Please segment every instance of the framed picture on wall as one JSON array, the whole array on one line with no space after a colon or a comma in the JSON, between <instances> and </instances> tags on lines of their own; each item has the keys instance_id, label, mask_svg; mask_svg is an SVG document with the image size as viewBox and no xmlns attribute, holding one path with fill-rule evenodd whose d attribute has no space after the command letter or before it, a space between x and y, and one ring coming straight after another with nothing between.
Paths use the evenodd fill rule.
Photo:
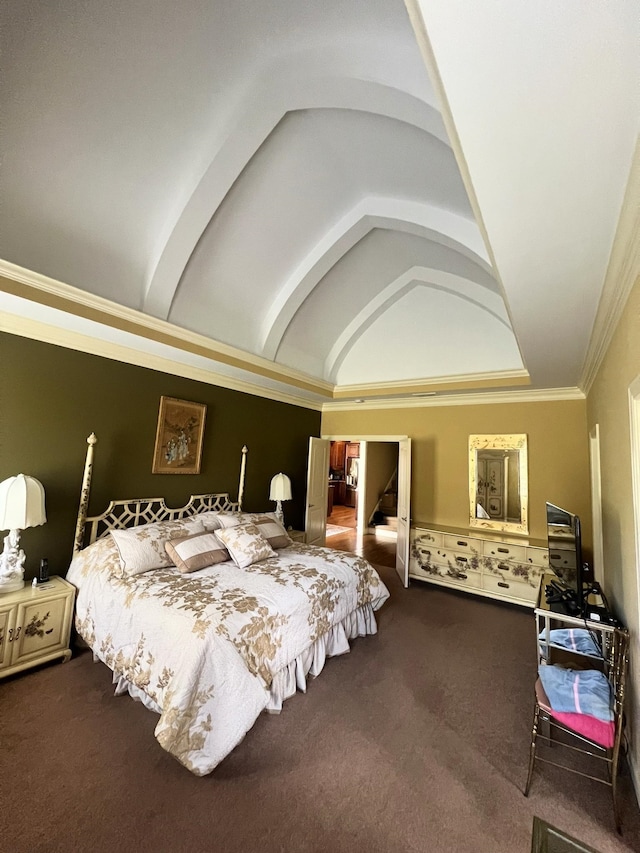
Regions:
<instances>
[{"instance_id":1,"label":"framed picture on wall","mask_svg":"<svg viewBox=\"0 0 640 853\"><path fill-rule=\"evenodd\" d=\"M169 474L199 474L200 472L206 412L206 405L162 396L160 402L153 460L152 473Z\"/></svg>"}]
</instances>

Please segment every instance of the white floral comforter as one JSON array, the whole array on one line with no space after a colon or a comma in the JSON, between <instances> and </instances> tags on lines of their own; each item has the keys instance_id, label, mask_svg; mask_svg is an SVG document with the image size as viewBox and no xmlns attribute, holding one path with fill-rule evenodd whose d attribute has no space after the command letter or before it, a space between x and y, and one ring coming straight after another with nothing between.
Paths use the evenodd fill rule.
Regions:
<instances>
[{"instance_id":1,"label":"white floral comforter","mask_svg":"<svg viewBox=\"0 0 640 853\"><path fill-rule=\"evenodd\" d=\"M206 775L239 743L264 708L274 707L273 694L289 695L293 690L282 688L285 682L301 685L308 671L318 675L326 655L348 650L347 638L376 631L374 612L390 595L374 568L361 557L329 549L297 544L278 550L277 556L241 569L230 561L190 574L181 574L174 568L157 569L134 577L117 578L118 554L110 535L85 549L74 558L66 578L77 587L76 628L97 657L114 671L114 679L161 715L154 734L161 745L196 775Z\"/></svg>"}]
</instances>

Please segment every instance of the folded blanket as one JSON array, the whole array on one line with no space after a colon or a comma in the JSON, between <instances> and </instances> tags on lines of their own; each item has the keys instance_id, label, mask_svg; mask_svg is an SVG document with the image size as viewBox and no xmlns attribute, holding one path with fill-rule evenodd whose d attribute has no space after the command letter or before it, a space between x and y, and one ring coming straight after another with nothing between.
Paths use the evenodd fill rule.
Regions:
<instances>
[{"instance_id":1,"label":"folded blanket","mask_svg":"<svg viewBox=\"0 0 640 853\"><path fill-rule=\"evenodd\" d=\"M567 629L554 629L549 632L550 645L584 654L598 657L602 657L602 652L599 646L595 641L591 633L587 629L581 628L571 628ZM546 632L544 629L539 636L539 640L546 644Z\"/></svg>"},{"instance_id":2,"label":"folded blanket","mask_svg":"<svg viewBox=\"0 0 640 853\"><path fill-rule=\"evenodd\" d=\"M613 699L610 685L603 673L592 670L573 670L554 665L540 665L539 676L553 711L583 714L589 715L605 722L613 722Z\"/></svg>"},{"instance_id":3,"label":"folded blanket","mask_svg":"<svg viewBox=\"0 0 640 853\"><path fill-rule=\"evenodd\" d=\"M590 715L556 711L551 708L549 700L539 679L536 685L536 695L541 706L559 723L605 748L613 748L615 736L615 723L602 721Z\"/></svg>"}]
</instances>

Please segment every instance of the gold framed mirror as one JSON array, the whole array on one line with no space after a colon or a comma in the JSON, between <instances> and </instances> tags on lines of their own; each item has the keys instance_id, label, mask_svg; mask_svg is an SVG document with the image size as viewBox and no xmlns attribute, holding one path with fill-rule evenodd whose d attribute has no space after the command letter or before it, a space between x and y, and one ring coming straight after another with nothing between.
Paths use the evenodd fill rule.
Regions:
<instances>
[{"instance_id":1,"label":"gold framed mirror","mask_svg":"<svg viewBox=\"0 0 640 853\"><path fill-rule=\"evenodd\" d=\"M502 435L470 435L469 440L469 475L470 527L528 535L528 466L526 434L506 434Z\"/></svg>"}]
</instances>

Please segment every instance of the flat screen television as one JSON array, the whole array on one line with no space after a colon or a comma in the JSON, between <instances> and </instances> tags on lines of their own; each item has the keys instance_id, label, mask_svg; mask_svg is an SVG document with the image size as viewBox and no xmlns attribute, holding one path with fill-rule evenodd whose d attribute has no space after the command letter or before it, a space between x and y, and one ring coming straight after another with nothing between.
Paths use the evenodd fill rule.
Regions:
<instances>
[{"instance_id":1,"label":"flat screen television","mask_svg":"<svg viewBox=\"0 0 640 853\"><path fill-rule=\"evenodd\" d=\"M578 516L547 501L546 506L549 559L549 567L557 576L564 585L575 593L575 599L581 613L583 612L584 598L584 573L582 557L581 534L580 520Z\"/></svg>"}]
</instances>

